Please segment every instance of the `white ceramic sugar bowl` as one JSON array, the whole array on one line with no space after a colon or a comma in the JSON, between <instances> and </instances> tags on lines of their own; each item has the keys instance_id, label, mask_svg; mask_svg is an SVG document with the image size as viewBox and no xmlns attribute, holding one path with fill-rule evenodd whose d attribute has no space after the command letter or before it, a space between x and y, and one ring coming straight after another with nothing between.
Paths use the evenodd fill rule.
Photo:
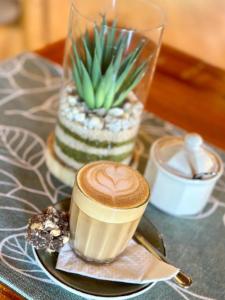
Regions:
<instances>
[{"instance_id":1,"label":"white ceramic sugar bowl","mask_svg":"<svg viewBox=\"0 0 225 300\"><path fill-rule=\"evenodd\" d=\"M194 134L187 134L184 138L178 137L163 137L154 142L151 148L149 161L145 171L145 177L150 182L152 187L151 196L151 203L155 206L163 211L173 215L181 216L197 214L203 210L210 196L217 181L223 173L223 164L219 156L211 149L205 146L200 135Z\"/></svg>"}]
</instances>

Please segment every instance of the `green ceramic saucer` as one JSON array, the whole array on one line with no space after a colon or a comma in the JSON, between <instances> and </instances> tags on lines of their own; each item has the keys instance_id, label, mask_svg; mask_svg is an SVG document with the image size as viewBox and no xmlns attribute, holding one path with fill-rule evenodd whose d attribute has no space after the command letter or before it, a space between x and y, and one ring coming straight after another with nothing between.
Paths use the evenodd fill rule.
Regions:
<instances>
[{"instance_id":1,"label":"green ceramic saucer","mask_svg":"<svg viewBox=\"0 0 225 300\"><path fill-rule=\"evenodd\" d=\"M42 250L34 250L34 253L38 262L43 269L54 282L66 289L76 294L84 297L90 299L128 299L141 294L153 287L154 283L139 285L141 284L131 284L114 282L99 280L78 275L68 273L55 269L56 264L58 255L54 253L53 254L49 254ZM165 255L165 249L162 237L160 234L150 221L144 216L138 228L139 231L143 234L146 239L152 243L159 251ZM67 211L69 210L70 200L66 199L54 205L57 209Z\"/></svg>"}]
</instances>

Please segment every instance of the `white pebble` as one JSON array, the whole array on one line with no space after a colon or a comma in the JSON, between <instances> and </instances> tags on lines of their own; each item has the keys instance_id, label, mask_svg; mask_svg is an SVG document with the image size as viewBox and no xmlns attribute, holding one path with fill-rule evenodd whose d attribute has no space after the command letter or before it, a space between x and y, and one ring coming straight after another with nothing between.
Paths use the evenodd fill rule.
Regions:
<instances>
[{"instance_id":1,"label":"white pebble","mask_svg":"<svg viewBox=\"0 0 225 300\"><path fill-rule=\"evenodd\" d=\"M71 111L73 114L75 116L80 113L79 109L76 107L75 107L71 109Z\"/></svg>"},{"instance_id":2,"label":"white pebble","mask_svg":"<svg viewBox=\"0 0 225 300\"><path fill-rule=\"evenodd\" d=\"M88 122L88 128L93 129L99 129L99 130L103 128L103 123L101 119L98 117L94 116L90 118Z\"/></svg>"},{"instance_id":3,"label":"white pebble","mask_svg":"<svg viewBox=\"0 0 225 300\"><path fill-rule=\"evenodd\" d=\"M112 116L107 114L105 118L105 122L108 123L110 123L114 121L116 119L112 117L114 116Z\"/></svg>"},{"instance_id":4,"label":"white pebble","mask_svg":"<svg viewBox=\"0 0 225 300\"><path fill-rule=\"evenodd\" d=\"M112 122L107 124L106 127L108 129L113 132L117 132L121 131L122 127L122 123L121 120L116 120Z\"/></svg>"},{"instance_id":5,"label":"white pebble","mask_svg":"<svg viewBox=\"0 0 225 300\"><path fill-rule=\"evenodd\" d=\"M70 107L66 107L62 110L66 113L71 112L71 108Z\"/></svg>"},{"instance_id":6,"label":"white pebble","mask_svg":"<svg viewBox=\"0 0 225 300\"><path fill-rule=\"evenodd\" d=\"M130 92L128 96L129 100L132 102L137 102L138 100L137 96L132 92Z\"/></svg>"},{"instance_id":7,"label":"white pebble","mask_svg":"<svg viewBox=\"0 0 225 300\"><path fill-rule=\"evenodd\" d=\"M88 127L89 119L90 118L86 117L83 123L84 127Z\"/></svg>"},{"instance_id":8,"label":"white pebble","mask_svg":"<svg viewBox=\"0 0 225 300\"><path fill-rule=\"evenodd\" d=\"M128 119L130 116L130 114L128 113L124 113L123 117L124 119Z\"/></svg>"},{"instance_id":9,"label":"white pebble","mask_svg":"<svg viewBox=\"0 0 225 300\"><path fill-rule=\"evenodd\" d=\"M77 97L72 95L69 95L68 98L68 103L72 106L76 105L77 103Z\"/></svg>"},{"instance_id":10,"label":"white pebble","mask_svg":"<svg viewBox=\"0 0 225 300\"><path fill-rule=\"evenodd\" d=\"M76 113L78 114L74 115L74 119L78 122L83 123L85 120L85 116L86 118L85 113Z\"/></svg>"},{"instance_id":11,"label":"white pebble","mask_svg":"<svg viewBox=\"0 0 225 300\"><path fill-rule=\"evenodd\" d=\"M73 121L74 119L74 115L71 111L67 113L65 114L67 115L65 115L68 120Z\"/></svg>"},{"instance_id":12,"label":"white pebble","mask_svg":"<svg viewBox=\"0 0 225 300\"><path fill-rule=\"evenodd\" d=\"M112 116L119 117L123 115L124 113L123 109L119 108L113 108L109 110L108 114Z\"/></svg>"},{"instance_id":13,"label":"white pebble","mask_svg":"<svg viewBox=\"0 0 225 300\"><path fill-rule=\"evenodd\" d=\"M132 104L128 102L126 103L125 103L124 107L123 107L125 112L129 112L132 108Z\"/></svg>"},{"instance_id":14,"label":"white pebble","mask_svg":"<svg viewBox=\"0 0 225 300\"><path fill-rule=\"evenodd\" d=\"M79 101L79 97L76 104L76 107L81 111L83 111L88 109L88 108L85 102L80 100Z\"/></svg>"},{"instance_id":15,"label":"white pebble","mask_svg":"<svg viewBox=\"0 0 225 300\"><path fill-rule=\"evenodd\" d=\"M69 93L76 91L75 90L74 86L69 85L66 87L66 91Z\"/></svg>"},{"instance_id":16,"label":"white pebble","mask_svg":"<svg viewBox=\"0 0 225 300\"><path fill-rule=\"evenodd\" d=\"M101 109L96 109L95 112L98 116L102 117L106 115L106 110L103 108L99 108Z\"/></svg>"},{"instance_id":17,"label":"white pebble","mask_svg":"<svg viewBox=\"0 0 225 300\"><path fill-rule=\"evenodd\" d=\"M122 120L122 128L125 130L130 128L131 126L131 122L130 124L129 120Z\"/></svg>"}]
</instances>

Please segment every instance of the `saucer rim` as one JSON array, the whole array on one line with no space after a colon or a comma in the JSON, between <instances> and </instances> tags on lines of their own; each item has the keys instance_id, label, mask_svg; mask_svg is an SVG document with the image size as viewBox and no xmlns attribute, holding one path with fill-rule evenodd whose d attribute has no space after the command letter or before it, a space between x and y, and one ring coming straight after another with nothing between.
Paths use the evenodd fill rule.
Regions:
<instances>
[{"instance_id":1,"label":"saucer rim","mask_svg":"<svg viewBox=\"0 0 225 300\"><path fill-rule=\"evenodd\" d=\"M33 253L36 260L41 268L52 281L61 287L70 292L77 295L83 297L87 297L88 295L88 299L98 300L101 299L101 300L104 299L110 300L111 299L123 300L130 299L136 296L138 296L144 293L152 288L158 282L153 282L148 284L141 289L141 290L124 295L119 296L98 296L80 291L77 289L73 288L62 282L57 278L50 272L45 267L39 258L37 250L33 247Z\"/></svg>"}]
</instances>

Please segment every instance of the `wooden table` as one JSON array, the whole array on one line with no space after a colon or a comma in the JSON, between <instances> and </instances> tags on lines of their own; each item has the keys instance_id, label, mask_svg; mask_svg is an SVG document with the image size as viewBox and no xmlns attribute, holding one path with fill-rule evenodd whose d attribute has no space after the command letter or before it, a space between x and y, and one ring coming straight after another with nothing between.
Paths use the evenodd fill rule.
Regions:
<instances>
[{"instance_id":1,"label":"wooden table","mask_svg":"<svg viewBox=\"0 0 225 300\"><path fill-rule=\"evenodd\" d=\"M148 101L147 102L146 109L154 113L160 117L177 125L189 131L194 131L200 133L207 141L225 149L225 71L222 70L167 46L163 46L161 52L155 77L151 89ZM37 53L53 61L61 64L63 59L64 41L59 41L40 50ZM22 299L10 289L0 284L0 299L3 300L13 299L17 300Z\"/></svg>"}]
</instances>

